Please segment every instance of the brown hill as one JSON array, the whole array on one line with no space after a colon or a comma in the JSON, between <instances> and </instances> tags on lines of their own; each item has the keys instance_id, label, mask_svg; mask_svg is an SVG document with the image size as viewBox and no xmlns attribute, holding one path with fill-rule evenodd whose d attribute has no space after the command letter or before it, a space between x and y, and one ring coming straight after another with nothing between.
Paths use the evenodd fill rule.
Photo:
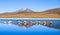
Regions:
<instances>
[{"instance_id":1,"label":"brown hill","mask_svg":"<svg viewBox=\"0 0 60 35\"><path fill-rule=\"evenodd\" d=\"M0 14L0 18L60 18L60 8L55 8L57 9L51 9L41 12L35 12L29 9L25 9L17 11L12 13Z\"/></svg>"},{"instance_id":2,"label":"brown hill","mask_svg":"<svg viewBox=\"0 0 60 35\"><path fill-rule=\"evenodd\" d=\"M48 14L59 14L60 16L60 8L55 8L57 9L50 9L43 12L48 12Z\"/></svg>"}]
</instances>

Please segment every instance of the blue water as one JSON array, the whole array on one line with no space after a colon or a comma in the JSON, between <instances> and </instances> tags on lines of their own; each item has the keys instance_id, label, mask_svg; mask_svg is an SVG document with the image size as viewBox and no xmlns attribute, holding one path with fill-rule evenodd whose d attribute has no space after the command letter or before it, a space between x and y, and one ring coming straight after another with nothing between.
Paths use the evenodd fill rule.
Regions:
<instances>
[{"instance_id":1,"label":"blue water","mask_svg":"<svg viewBox=\"0 0 60 35\"><path fill-rule=\"evenodd\" d=\"M34 25L26 29L17 25L11 24L5 24L2 22L6 21L10 21L8 20L1 20L0 18L0 35L60 35L60 29L52 28L46 26L38 25ZM26 20L25 21L29 21L38 22L36 21L44 22L47 21L45 22L50 22L54 23L50 26L60 26L60 20ZM20 21L23 22L24 20L9 20L11 21L15 21L16 22Z\"/></svg>"}]
</instances>

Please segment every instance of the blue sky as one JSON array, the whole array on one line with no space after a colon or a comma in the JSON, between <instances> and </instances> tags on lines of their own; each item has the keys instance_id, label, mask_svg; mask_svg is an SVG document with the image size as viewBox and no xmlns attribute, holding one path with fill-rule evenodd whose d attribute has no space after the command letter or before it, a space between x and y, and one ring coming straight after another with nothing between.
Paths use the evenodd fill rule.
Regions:
<instances>
[{"instance_id":1,"label":"blue sky","mask_svg":"<svg viewBox=\"0 0 60 35\"><path fill-rule=\"evenodd\" d=\"M22 8L27 8L31 9L35 11L43 11L49 9L55 8L59 8L60 6L60 0L0 0L0 13L9 12L13 12Z\"/></svg>"}]
</instances>

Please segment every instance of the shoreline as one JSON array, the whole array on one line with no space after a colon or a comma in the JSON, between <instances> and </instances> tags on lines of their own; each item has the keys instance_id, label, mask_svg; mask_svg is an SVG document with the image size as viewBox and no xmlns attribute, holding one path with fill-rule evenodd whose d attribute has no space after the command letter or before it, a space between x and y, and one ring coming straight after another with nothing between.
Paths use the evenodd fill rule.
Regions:
<instances>
[{"instance_id":1,"label":"shoreline","mask_svg":"<svg viewBox=\"0 0 60 35\"><path fill-rule=\"evenodd\" d=\"M7 20L9 19L20 20L18 19L23 20L60 20L60 18L0 18L1 19L6 19Z\"/></svg>"}]
</instances>

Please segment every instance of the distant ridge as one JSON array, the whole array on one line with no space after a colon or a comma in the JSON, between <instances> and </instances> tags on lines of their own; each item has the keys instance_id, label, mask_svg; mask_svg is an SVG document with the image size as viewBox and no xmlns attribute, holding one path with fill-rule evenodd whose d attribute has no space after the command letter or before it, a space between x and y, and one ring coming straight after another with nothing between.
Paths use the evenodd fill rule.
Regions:
<instances>
[{"instance_id":1,"label":"distant ridge","mask_svg":"<svg viewBox=\"0 0 60 35\"><path fill-rule=\"evenodd\" d=\"M60 8L56 8L54 9L50 9L43 12L48 12L48 14L60 14Z\"/></svg>"}]
</instances>

